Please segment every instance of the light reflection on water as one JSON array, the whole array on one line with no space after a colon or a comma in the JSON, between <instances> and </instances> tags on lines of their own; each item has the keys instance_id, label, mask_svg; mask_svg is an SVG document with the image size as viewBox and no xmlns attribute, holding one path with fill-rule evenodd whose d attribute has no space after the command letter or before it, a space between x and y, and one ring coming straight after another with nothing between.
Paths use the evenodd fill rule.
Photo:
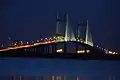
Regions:
<instances>
[{"instance_id":1,"label":"light reflection on water","mask_svg":"<svg viewBox=\"0 0 120 80\"><path fill-rule=\"evenodd\" d=\"M79 76L0 76L0 80L119 80L119 78L114 76L110 76L102 77L103 76L99 77L101 76L97 77L87 77L83 76L85 77Z\"/></svg>"},{"instance_id":2,"label":"light reflection on water","mask_svg":"<svg viewBox=\"0 0 120 80\"><path fill-rule=\"evenodd\" d=\"M120 80L120 61L107 61L89 60L82 60L64 59L34 59L26 58L28 59L22 58L0 58L0 72L1 78L5 78L8 74L10 76L8 77L15 75L13 76L17 76L19 78L20 75L27 78L27 77L32 77L29 80L35 80L35 76L42 76L42 75L46 78L44 79L43 80L51 80L51 78L50 78L52 75L56 76L58 75L62 76L62 80L64 80L63 77L64 76L69 79L65 79L67 80L76 80L77 76L79 75L80 80ZM9 80L7 79L0 79L1 80ZM49 78L49 79L47 79L48 76ZM21 79L16 79L19 80ZM38 79L41 80L43 79ZM56 79L59 80L61 79ZM25 79L27 80L29 79ZM109 79L110 78L112 79Z\"/></svg>"}]
</instances>

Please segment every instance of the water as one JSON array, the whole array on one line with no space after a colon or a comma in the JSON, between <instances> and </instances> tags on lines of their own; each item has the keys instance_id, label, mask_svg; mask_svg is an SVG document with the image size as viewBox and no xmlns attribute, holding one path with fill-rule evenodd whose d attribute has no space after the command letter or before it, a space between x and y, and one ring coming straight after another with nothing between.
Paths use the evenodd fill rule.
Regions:
<instances>
[{"instance_id":1,"label":"water","mask_svg":"<svg viewBox=\"0 0 120 80\"><path fill-rule=\"evenodd\" d=\"M23 80L36 80L36 75L38 79L39 80L52 80L51 76L61 76L61 78L60 79L58 78L57 80L77 80L77 75L80 80L120 80L120 61L108 61L90 60L82 60L64 59L39 59L21 58L0 58L0 80L12 80L12 76L16 77L18 78L14 80L20 80L19 77L21 76L25 79ZM43 78L45 79L40 79L41 76L45 77ZM66 77L66 79L62 78L65 77ZM30 76L30 79L29 78Z\"/></svg>"},{"instance_id":2,"label":"water","mask_svg":"<svg viewBox=\"0 0 120 80\"><path fill-rule=\"evenodd\" d=\"M81 76L1 76L0 79L3 80L120 80L118 78L113 76L105 77L104 78L99 76L100 77L96 76L98 77L87 77L83 76L85 77Z\"/></svg>"}]
</instances>

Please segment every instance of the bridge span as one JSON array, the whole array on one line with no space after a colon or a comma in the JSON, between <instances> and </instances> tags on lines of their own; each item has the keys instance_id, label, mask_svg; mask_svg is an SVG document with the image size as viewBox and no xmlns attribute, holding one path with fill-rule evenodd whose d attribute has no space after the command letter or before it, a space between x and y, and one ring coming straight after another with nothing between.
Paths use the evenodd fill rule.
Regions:
<instances>
[{"instance_id":1,"label":"bridge span","mask_svg":"<svg viewBox=\"0 0 120 80\"><path fill-rule=\"evenodd\" d=\"M55 35L51 37L39 40L36 41L38 42L32 42L32 44L29 44L27 41L27 44L23 44L23 42L19 42L21 43L20 45L18 41L17 43L16 41L13 45L6 48L0 49L0 56L3 57L48 57L52 58L54 57L59 58L57 57L64 58L73 58L96 59L110 59L114 58L115 59L119 59L119 54L117 52L108 50L97 45L93 43L93 41L90 29L88 23L88 19L86 22L85 33L85 37L83 37L81 36L79 28L80 28L80 24L78 27L78 34L76 37L75 35L70 27L68 16L68 13L66 17L65 29L65 33L60 33L59 29L61 24L60 19L58 20L57 21L56 35Z\"/></svg>"}]
</instances>

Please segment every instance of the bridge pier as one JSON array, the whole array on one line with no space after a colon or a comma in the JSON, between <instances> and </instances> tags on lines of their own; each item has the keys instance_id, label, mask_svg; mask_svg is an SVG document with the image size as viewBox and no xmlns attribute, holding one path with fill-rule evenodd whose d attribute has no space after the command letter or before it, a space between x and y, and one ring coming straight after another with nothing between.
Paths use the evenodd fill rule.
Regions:
<instances>
[{"instance_id":1,"label":"bridge pier","mask_svg":"<svg viewBox=\"0 0 120 80\"><path fill-rule=\"evenodd\" d=\"M47 45L41 45L39 49L40 54L49 53L49 46Z\"/></svg>"},{"instance_id":2,"label":"bridge pier","mask_svg":"<svg viewBox=\"0 0 120 80\"><path fill-rule=\"evenodd\" d=\"M46 48L46 53L49 53L49 45L46 45L45 50Z\"/></svg>"},{"instance_id":3,"label":"bridge pier","mask_svg":"<svg viewBox=\"0 0 120 80\"><path fill-rule=\"evenodd\" d=\"M57 50L56 45L56 44L52 44L52 53L56 53L56 48Z\"/></svg>"},{"instance_id":4,"label":"bridge pier","mask_svg":"<svg viewBox=\"0 0 120 80\"><path fill-rule=\"evenodd\" d=\"M49 45L49 53L52 53L52 45L49 44L48 47Z\"/></svg>"},{"instance_id":5,"label":"bridge pier","mask_svg":"<svg viewBox=\"0 0 120 80\"><path fill-rule=\"evenodd\" d=\"M41 45L40 48L40 53L43 54L44 52L44 46L46 45Z\"/></svg>"},{"instance_id":6,"label":"bridge pier","mask_svg":"<svg viewBox=\"0 0 120 80\"><path fill-rule=\"evenodd\" d=\"M64 53L68 52L67 51L67 45L65 41L64 43Z\"/></svg>"},{"instance_id":7,"label":"bridge pier","mask_svg":"<svg viewBox=\"0 0 120 80\"><path fill-rule=\"evenodd\" d=\"M79 49L79 44L77 42L75 46L76 46L76 51L75 49L76 53L75 51L76 54Z\"/></svg>"},{"instance_id":8,"label":"bridge pier","mask_svg":"<svg viewBox=\"0 0 120 80\"><path fill-rule=\"evenodd\" d=\"M51 45L47 44L48 45L45 45L44 49L44 53L52 53L51 49Z\"/></svg>"}]
</instances>

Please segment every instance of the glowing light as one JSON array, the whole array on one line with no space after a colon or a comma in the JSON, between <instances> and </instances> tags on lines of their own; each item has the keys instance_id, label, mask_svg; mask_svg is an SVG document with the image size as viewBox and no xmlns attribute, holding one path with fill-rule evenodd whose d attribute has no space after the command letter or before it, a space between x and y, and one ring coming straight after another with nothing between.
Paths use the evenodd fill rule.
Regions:
<instances>
[{"instance_id":1,"label":"glowing light","mask_svg":"<svg viewBox=\"0 0 120 80\"><path fill-rule=\"evenodd\" d=\"M63 50L62 49L58 49L58 50L55 51L57 52L63 52Z\"/></svg>"},{"instance_id":2,"label":"glowing light","mask_svg":"<svg viewBox=\"0 0 120 80\"><path fill-rule=\"evenodd\" d=\"M77 41L79 42L81 40L78 39Z\"/></svg>"},{"instance_id":3,"label":"glowing light","mask_svg":"<svg viewBox=\"0 0 120 80\"><path fill-rule=\"evenodd\" d=\"M116 54L118 54L117 51Z\"/></svg>"},{"instance_id":4,"label":"glowing light","mask_svg":"<svg viewBox=\"0 0 120 80\"><path fill-rule=\"evenodd\" d=\"M71 41L76 41L76 39L72 38Z\"/></svg>"},{"instance_id":5,"label":"glowing light","mask_svg":"<svg viewBox=\"0 0 120 80\"><path fill-rule=\"evenodd\" d=\"M52 40L51 36L49 39L50 40Z\"/></svg>"},{"instance_id":6,"label":"glowing light","mask_svg":"<svg viewBox=\"0 0 120 80\"><path fill-rule=\"evenodd\" d=\"M95 47L100 47L98 45Z\"/></svg>"},{"instance_id":7,"label":"glowing light","mask_svg":"<svg viewBox=\"0 0 120 80\"><path fill-rule=\"evenodd\" d=\"M39 42L39 40L36 41Z\"/></svg>"},{"instance_id":8,"label":"glowing light","mask_svg":"<svg viewBox=\"0 0 120 80\"><path fill-rule=\"evenodd\" d=\"M41 40L43 40L42 37Z\"/></svg>"},{"instance_id":9,"label":"glowing light","mask_svg":"<svg viewBox=\"0 0 120 80\"><path fill-rule=\"evenodd\" d=\"M29 42L26 43L29 44Z\"/></svg>"},{"instance_id":10,"label":"glowing light","mask_svg":"<svg viewBox=\"0 0 120 80\"><path fill-rule=\"evenodd\" d=\"M32 45L39 45L41 43L35 43Z\"/></svg>"},{"instance_id":11,"label":"glowing light","mask_svg":"<svg viewBox=\"0 0 120 80\"><path fill-rule=\"evenodd\" d=\"M86 50L87 53L91 52L89 51L91 50Z\"/></svg>"},{"instance_id":12,"label":"glowing light","mask_svg":"<svg viewBox=\"0 0 120 80\"><path fill-rule=\"evenodd\" d=\"M84 41L82 40L84 39L80 38L81 41Z\"/></svg>"},{"instance_id":13,"label":"glowing light","mask_svg":"<svg viewBox=\"0 0 120 80\"><path fill-rule=\"evenodd\" d=\"M106 49L103 50L106 51Z\"/></svg>"},{"instance_id":14,"label":"glowing light","mask_svg":"<svg viewBox=\"0 0 120 80\"><path fill-rule=\"evenodd\" d=\"M83 43L82 39L80 42Z\"/></svg>"},{"instance_id":15,"label":"glowing light","mask_svg":"<svg viewBox=\"0 0 120 80\"><path fill-rule=\"evenodd\" d=\"M45 40L48 40L46 37Z\"/></svg>"},{"instance_id":16,"label":"glowing light","mask_svg":"<svg viewBox=\"0 0 120 80\"><path fill-rule=\"evenodd\" d=\"M20 41L20 44L23 45L23 41Z\"/></svg>"},{"instance_id":17,"label":"glowing light","mask_svg":"<svg viewBox=\"0 0 120 80\"><path fill-rule=\"evenodd\" d=\"M18 43L14 43L15 47L17 44Z\"/></svg>"},{"instance_id":18,"label":"glowing light","mask_svg":"<svg viewBox=\"0 0 120 80\"><path fill-rule=\"evenodd\" d=\"M114 51L112 54L116 54Z\"/></svg>"},{"instance_id":19,"label":"glowing light","mask_svg":"<svg viewBox=\"0 0 120 80\"><path fill-rule=\"evenodd\" d=\"M107 53L108 53L108 50L104 51Z\"/></svg>"},{"instance_id":20,"label":"glowing light","mask_svg":"<svg viewBox=\"0 0 120 80\"><path fill-rule=\"evenodd\" d=\"M78 50L77 53L85 53L85 50Z\"/></svg>"},{"instance_id":21,"label":"glowing light","mask_svg":"<svg viewBox=\"0 0 120 80\"><path fill-rule=\"evenodd\" d=\"M55 80L55 76L52 76L52 80Z\"/></svg>"},{"instance_id":22,"label":"glowing light","mask_svg":"<svg viewBox=\"0 0 120 80\"><path fill-rule=\"evenodd\" d=\"M110 54L112 54L112 51L107 52Z\"/></svg>"},{"instance_id":23,"label":"glowing light","mask_svg":"<svg viewBox=\"0 0 120 80\"><path fill-rule=\"evenodd\" d=\"M54 40L56 37L53 37Z\"/></svg>"},{"instance_id":24,"label":"glowing light","mask_svg":"<svg viewBox=\"0 0 120 80\"><path fill-rule=\"evenodd\" d=\"M14 47L10 47L0 50L1 51L6 51L10 50L23 48L30 47L42 44L46 44L50 43L48 44L55 43L57 42L54 40L52 41L47 41L38 43L30 44L32 45L28 44L28 43L27 41L27 45L16 46Z\"/></svg>"}]
</instances>

